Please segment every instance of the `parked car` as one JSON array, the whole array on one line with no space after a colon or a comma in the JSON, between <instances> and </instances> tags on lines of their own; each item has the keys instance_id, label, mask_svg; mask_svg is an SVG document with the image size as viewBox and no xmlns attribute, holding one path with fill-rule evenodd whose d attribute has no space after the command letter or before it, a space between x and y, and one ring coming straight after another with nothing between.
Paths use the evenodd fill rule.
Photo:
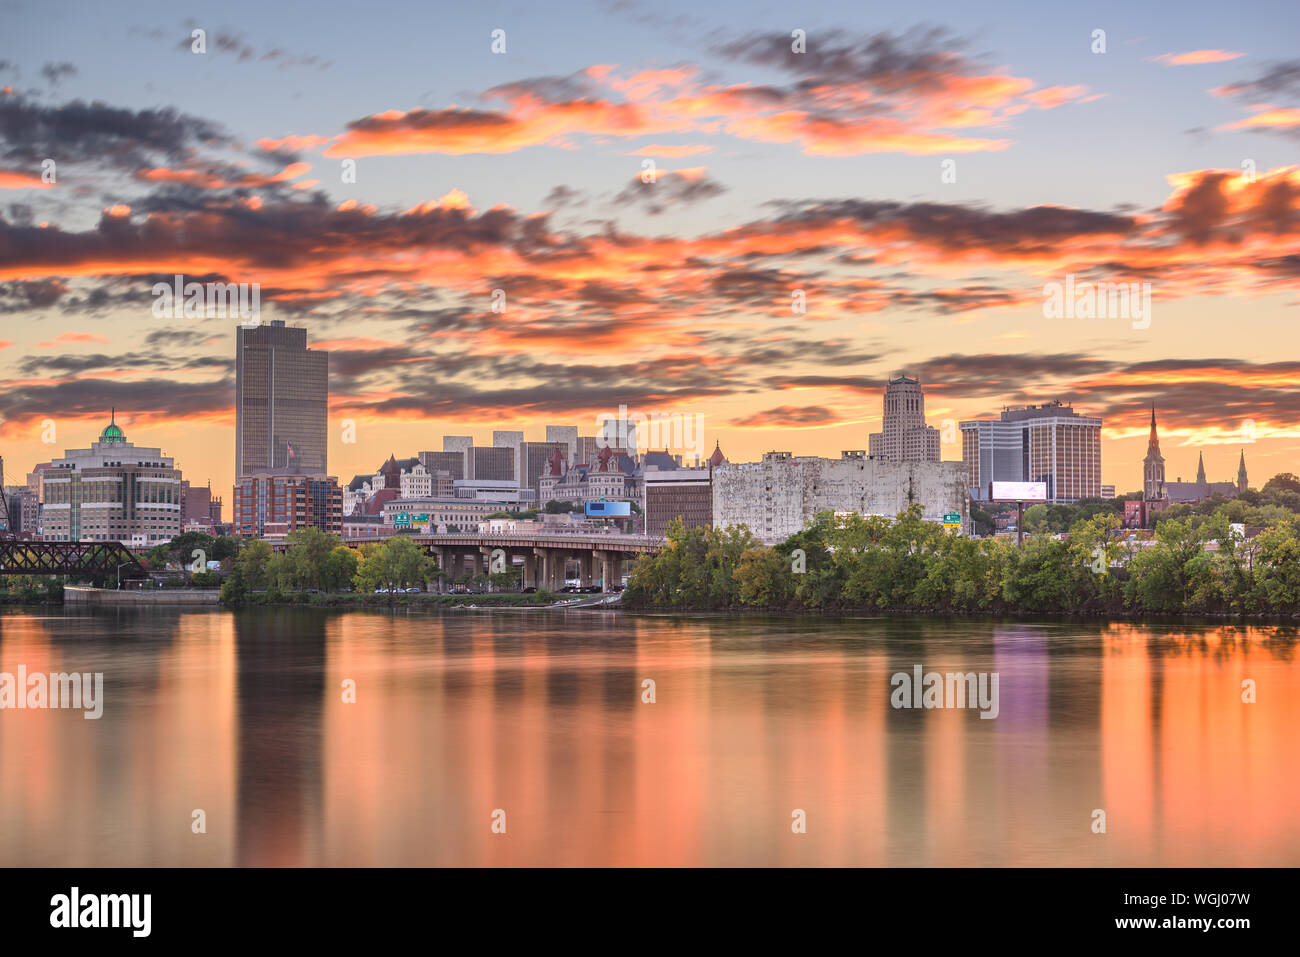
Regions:
<instances>
[{"instance_id":1,"label":"parked car","mask_svg":"<svg viewBox=\"0 0 1300 957\"><path fill-rule=\"evenodd\" d=\"M537 592L537 588L534 586L528 586L522 589L522 593L527 594L532 594Z\"/></svg>"},{"instance_id":2,"label":"parked car","mask_svg":"<svg viewBox=\"0 0 1300 957\"><path fill-rule=\"evenodd\" d=\"M417 594L421 593L421 588L417 586L413 586L406 589L406 594Z\"/></svg>"}]
</instances>

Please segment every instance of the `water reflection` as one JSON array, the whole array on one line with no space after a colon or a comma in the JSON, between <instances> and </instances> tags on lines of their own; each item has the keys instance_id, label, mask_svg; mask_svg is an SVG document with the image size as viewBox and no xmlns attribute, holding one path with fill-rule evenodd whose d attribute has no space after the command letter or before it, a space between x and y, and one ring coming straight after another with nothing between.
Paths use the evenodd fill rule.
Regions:
<instances>
[{"instance_id":1,"label":"water reflection","mask_svg":"<svg viewBox=\"0 0 1300 957\"><path fill-rule=\"evenodd\" d=\"M235 650L238 745L236 832L236 864L268 866L299 864L317 855L321 844L322 752L322 724L326 695L326 629L328 616L322 611L286 609L250 609L233 614Z\"/></svg>"},{"instance_id":2,"label":"water reflection","mask_svg":"<svg viewBox=\"0 0 1300 957\"><path fill-rule=\"evenodd\" d=\"M107 701L101 721L59 711L0 711L0 863L12 865L581 865L586 864L1293 865L1300 861L1293 734L1300 712L1295 629L875 619L676 618L592 613L330 613L304 610L0 612L0 669L104 671ZM893 709L889 677L918 665L927 671L998 672L999 717L982 721L976 709ZM191 831L192 810L205 810L207 833ZM1257 703L1241 702L1244 679L1255 681ZM1107 833L1092 832L1094 810L1105 810ZM807 834L790 830L795 810L806 814ZM642 702L644 679L655 681L655 703ZM343 681L356 682L356 703L343 701ZM490 829L497 809L505 812L506 834Z\"/></svg>"}]
</instances>

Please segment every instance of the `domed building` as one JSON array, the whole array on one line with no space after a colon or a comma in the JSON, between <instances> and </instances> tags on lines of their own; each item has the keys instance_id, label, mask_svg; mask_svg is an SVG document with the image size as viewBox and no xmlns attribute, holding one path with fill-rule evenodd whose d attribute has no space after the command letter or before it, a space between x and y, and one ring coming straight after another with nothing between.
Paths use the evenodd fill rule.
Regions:
<instances>
[{"instance_id":1,"label":"domed building","mask_svg":"<svg viewBox=\"0 0 1300 957\"><path fill-rule=\"evenodd\" d=\"M115 541L134 547L150 547L170 541L182 532L182 476L173 459L163 455L160 448L138 447L128 441L123 429L115 423L115 408L109 422L89 449L66 450L62 458L54 459L43 473L42 538L46 541Z\"/></svg>"}]
</instances>

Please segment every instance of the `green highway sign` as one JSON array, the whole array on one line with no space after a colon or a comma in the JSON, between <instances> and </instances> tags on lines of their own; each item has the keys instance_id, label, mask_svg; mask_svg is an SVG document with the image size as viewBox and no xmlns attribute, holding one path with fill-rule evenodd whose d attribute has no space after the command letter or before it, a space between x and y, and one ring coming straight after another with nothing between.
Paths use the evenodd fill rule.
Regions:
<instances>
[{"instance_id":1,"label":"green highway sign","mask_svg":"<svg viewBox=\"0 0 1300 957\"><path fill-rule=\"evenodd\" d=\"M948 512L944 514L943 519L944 524L961 524L961 518L960 513L952 512Z\"/></svg>"}]
</instances>

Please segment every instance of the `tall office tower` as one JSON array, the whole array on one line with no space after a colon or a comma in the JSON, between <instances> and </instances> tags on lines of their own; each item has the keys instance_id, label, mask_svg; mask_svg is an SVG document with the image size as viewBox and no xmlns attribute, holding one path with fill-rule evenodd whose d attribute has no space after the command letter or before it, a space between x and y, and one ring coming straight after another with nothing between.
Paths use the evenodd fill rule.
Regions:
<instances>
[{"instance_id":1,"label":"tall office tower","mask_svg":"<svg viewBox=\"0 0 1300 957\"><path fill-rule=\"evenodd\" d=\"M518 450L510 447L491 447L473 446L466 451L469 467L464 479L504 481L514 481L518 473L517 468Z\"/></svg>"},{"instance_id":2,"label":"tall office tower","mask_svg":"<svg viewBox=\"0 0 1300 957\"><path fill-rule=\"evenodd\" d=\"M1101 418L1084 416L1058 401L1041 404L1005 409L998 420L975 420L962 422L964 462L971 495L980 500L987 499L989 481L1042 482L1046 484L1048 502L1064 504L1101 496Z\"/></svg>"},{"instance_id":3,"label":"tall office tower","mask_svg":"<svg viewBox=\"0 0 1300 957\"><path fill-rule=\"evenodd\" d=\"M433 451L423 451L418 453L417 457L420 463L431 473L445 471L451 474L454 479L463 479L468 477L467 452L463 450L457 451L444 451L439 452Z\"/></svg>"},{"instance_id":4,"label":"tall office tower","mask_svg":"<svg viewBox=\"0 0 1300 957\"><path fill-rule=\"evenodd\" d=\"M871 456L891 461L910 462L940 462L940 438L938 430L926 425L923 392L918 379L901 374L888 380L884 394L881 433L870 433L868 451Z\"/></svg>"},{"instance_id":5,"label":"tall office tower","mask_svg":"<svg viewBox=\"0 0 1300 957\"><path fill-rule=\"evenodd\" d=\"M617 450L626 450L628 455L635 460L637 459L639 439L636 420L630 419L619 419L615 417L610 416L599 419L597 438L601 447L607 446Z\"/></svg>"},{"instance_id":6,"label":"tall office tower","mask_svg":"<svg viewBox=\"0 0 1300 957\"><path fill-rule=\"evenodd\" d=\"M459 436L443 435L443 452L463 452L467 449L473 446L473 441L472 436Z\"/></svg>"},{"instance_id":7,"label":"tall office tower","mask_svg":"<svg viewBox=\"0 0 1300 957\"><path fill-rule=\"evenodd\" d=\"M510 448L514 455L514 476L517 477L522 474L523 464L520 450L524 439L523 431L499 431L493 431L493 448ZM485 476L476 475L477 479Z\"/></svg>"},{"instance_id":8,"label":"tall office tower","mask_svg":"<svg viewBox=\"0 0 1300 957\"><path fill-rule=\"evenodd\" d=\"M608 443L604 436L598 435L591 436L578 436L574 465L594 464L599 461L601 449L610 448L615 455L627 455L635 461L634 451L621 446Z\"/></svg>"},{"instance_id":9,"label":"tall office tower","mask_svg":"<svg viewBox=\"0 0 1300 957\"><path fill-rule=\"evenodd\" d=\"M566 455L568 447L565 443L528 441L521 443L519 450L522 467L518 474L520 487L535 490L539 490L539 480L545 469L547 461L558 448L562 457Z\"/></svg>"},{"instance_id":10,"label":"tall office tower","mask_svg":"<svg viewBox=\"0 0 1300 957\"><path fill-rule=\"evenodd\" d=\"M1019 428L1008 427L1000 420L974 420L961 422L963 461L966 468L970 493L977 500L987 499L989 483L993 481L1025 481L1022 433Z\"/></svg>"},{"instance_id":11,"label":"tall office tower","mask_svg":"<svg viewBox=\"0 0 1300 957\"><path fill-rule=\"evenodd\" d=\"M289 468L297 474L324 474L327 467L327 428L328 352L307 349L307 329L287 326L279 320L266 324L239 326L236 331L236 477Z\"/></svg>"},{"instance_id":12,"label":"tall office tower","mask_svg":"<svg viewBox=\"0 0 1300 957\"><path fill-rule=\"evenodd\" d=\"M552 443L565 443L569 447L566 456L566 464L570 467L577 463L578 445L578 426L564 426L546 425L546 441Z\"/></svg>"}]
</instances>

